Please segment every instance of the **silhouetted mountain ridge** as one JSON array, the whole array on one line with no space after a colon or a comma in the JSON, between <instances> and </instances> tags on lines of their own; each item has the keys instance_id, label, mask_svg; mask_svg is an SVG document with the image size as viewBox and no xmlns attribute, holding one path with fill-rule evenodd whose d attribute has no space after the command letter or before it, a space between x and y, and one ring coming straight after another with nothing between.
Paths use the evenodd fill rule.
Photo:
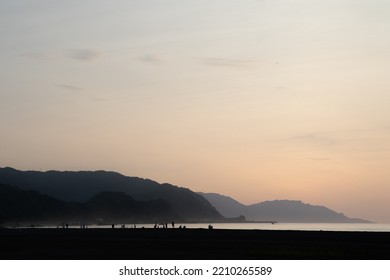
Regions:
<instances>
[{"instance_id":1,"label":"silhouetted mountain ridge","mask_svg":"<svg viewBox=\"0 0 390 280\"><path fill-rule=\"evenodd\" d=\"M103 192L96 195L84 203L65 202L35 191L26 191L14 186L6 185L0 183L0 221L6 223L47 223L58 224L65 221L68 223L139 223L139 222L146 223L167 222L184 219L174 212L170 204L162 199L146 201L136 201L125 193L115 192Z\"/></svg>"},{"instance_id":2,"label":"silhouetted mountain ridge","mask_svg":"<svg viewBox=\"0 0 390 280\"><path fill-rule=\"evenodd\" d=\"M56 220L60 217L69 217L80 212L77 208L70 204L35 191L26 191L14 186L2 184L0 182L0 221L5 222L15 221L24 222L49 221Z\"/></svg>"},{"instance_id":3,"label":"silhouetted mountain ridge","mask_svg":"<svg viewBox=\"0 0 390 280\"><path fill-rule=\"evenodd\" d=\"M47 219L62 217L70 219L82 219L98 221L116 220L121 221L156 221L164 218L190 222L227 221L223 216L227 218L240 218L229 221L243 221L241 216L245 216L247 220L289 222L343 222L368 222L360 219L349 218L326 207L307 204L300 201L284 200L266 201L247 206L229 197L218 194L195 193L188 188L178 187L167 183L161 184L149 179L124 176L119 173L110 171L49 171L45 172L31 171L21 171L9 167L0 169L0 180L3 194L0 200L0 220L4 216L12 217L18 215L40 219ZM20 189L13 187L8 185L18 186ZM10 199L6 199L5 192Z\"/></svg>"},{"instance_id":4,"label":"silhouetted mountain ridge","mask_svg":"<svg viewBox=\"0 0 390 280\"><path fill-rule=\"evenodd\" d=\"M4 168L0 168L0 182L17 186L26 190L33 190L53 197L57 199L67 201L85 202L97 194L103 192L121 192L131 196L134 200L141 201L146 201L162 199L170 204L173 211L187 221L200 222L223 220L223 218L218 212L205 198L198 194L193 192L187 188L179 187L169 184L160 184L152 180L135 177L128 177L112 171L49 171L45 172L31 171L21 171L8 167Z\"/></svg>"},{"instance_id":5,"label":"silhouetted mountain ridge","mask_svg":"<svg viewBox=\"0 0 390 280\"><path fill-rule=\"evenodd\" d=\"M91 198L86 204L88 219L102 222L107 221L118 223L134 223L141 222L145 223L167 222L184 219L174 212L174 211L169 203L162 199L146 201L137 201L123 192L102 192Z\"/></svg>"},{"instance_id":6,"label":"silhouetted mountain ridge","mask_svg":"<svg viewBox=\"0 0 390 280\"><path fill-rule=\"evenodd\" d=\"M228 218L243 215L247 220L258 221L273 221L289 223L363 223L370 222L356 218L349 218L342 213L338 213L324 206L310 205L297 200L282 200L266 201L250 205L245 205L237 201L230 197L214 193L198 193L205 197L221 214Z\"/></svg>"}]
</instances>

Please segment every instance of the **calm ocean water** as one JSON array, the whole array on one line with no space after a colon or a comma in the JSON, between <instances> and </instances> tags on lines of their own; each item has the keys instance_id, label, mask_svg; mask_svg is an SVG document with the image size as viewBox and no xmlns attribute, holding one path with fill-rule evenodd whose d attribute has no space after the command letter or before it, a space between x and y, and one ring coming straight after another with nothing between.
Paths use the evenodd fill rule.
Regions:
<instances>
[{"instance_id":1,"label":"calm ocean water","mask_svg":"<svg viewBox=\"0 0 390 280\"><path fill-rule=\"evenodd\" d=\"M211 223L214 229L233 229L264 230L294 230L327 231L358 231L381 232L390 232L390 224L370 223L369 224L363 223L277 223L273 224L269 223ZM190 223L184 224L176 224L175 227L184 226L187 228L202 228L207 229L210 224L202 223ZM136 224L136 228L153 228L155 224ZM111 228L111 225L89 225L88 228ZM125 228L131 228L135 226L132 224L126 224ZM122 225L115 225L115 228L120 228ZM77 228L79 226L70 226L73 228ZM167 224L170 229L172 224Z\"/></svg>"}]
</instances>

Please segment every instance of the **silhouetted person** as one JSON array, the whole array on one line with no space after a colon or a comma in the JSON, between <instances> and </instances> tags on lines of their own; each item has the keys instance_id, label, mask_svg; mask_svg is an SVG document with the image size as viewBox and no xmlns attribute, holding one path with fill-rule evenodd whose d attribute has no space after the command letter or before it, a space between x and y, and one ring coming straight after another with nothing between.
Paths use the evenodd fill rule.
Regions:
<instances>
[{"instance_id":1,"label":"silhouetted person","mask_svg":"<svg viewBox=\"0 0 390 280\"><path fill-rule=\"evenodd\" d=\"M211 226L210 224L208 227L209 230L212 230L213 228L212 224Z\"/></svg>"},{"instance_id":2,"label":"silhouetted person","mask_svg":"<svg viewBox=\"0 0 390 280\"><path fill-rule=\"evenodd\" d=\"M176 227L175 226L175 223L173 221L172 223L172 228Z\"/></svg>"},{"instance_id":3,"label":"silhouetted person","mask_svg":"<svg viewBox=\"0 0 390 280\"><path fill-rule=\"evenodd\" d=\"M114 223L113 225L112 223L112 229L116 228L115 227Z\"/></svg>"}]
</instances>

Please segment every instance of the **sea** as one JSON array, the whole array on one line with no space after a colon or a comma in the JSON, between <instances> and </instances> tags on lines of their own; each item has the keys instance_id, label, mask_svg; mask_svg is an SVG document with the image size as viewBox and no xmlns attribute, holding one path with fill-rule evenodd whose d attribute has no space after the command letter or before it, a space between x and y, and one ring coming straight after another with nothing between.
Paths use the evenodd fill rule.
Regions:
<instances>
[{"instance_id":1,"label":"sea","mask_svg":"<svg viewBox=\"0 0 390 280\"><path fill-rule=\"evenodd\" d=\"M188 229L208 229L210 225L215 229L245 230L290 230L313 231L344 231L367 232L390 232L390 224L376 223L177 223L174 228L184 227ZM115 224L114 228L124 228L128 229L135 228L154 228L155 224ZM112 228L112 225L85 225L89 228ZM80 228L80 225L69 225L70 228ZM172 228L172 224L168 223L168 228ZM160 228L164 226L159 225Z\"/></svg>"}]
</instances>

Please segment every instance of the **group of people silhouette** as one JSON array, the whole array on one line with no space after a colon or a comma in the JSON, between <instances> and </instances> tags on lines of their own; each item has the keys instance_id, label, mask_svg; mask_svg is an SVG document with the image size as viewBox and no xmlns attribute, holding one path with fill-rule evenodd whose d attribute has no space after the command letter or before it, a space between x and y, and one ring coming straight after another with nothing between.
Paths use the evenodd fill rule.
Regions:
<instances>
[{"instance_id":1,"label":"group of people silhouette","mask_svg":"<svg viewBox=\"0 0 390 280\"><path fill-rule=\"evenodd\" d=\"M157 229L161 228L166 229L168 229L168 223L155 223L154 228ZM175 228L175 224L173 221L171 224L171 228Z\"/></svg>"},{"instance_id":2,"label":"group of people silhouette","mask_svg":"<svg viewBox=\"0 0 390 280\"><path fill-rule=\"evenodd\" d=\"M155 223L154 225L154 229L167 229L169 228L169 224L165 222L166 223ZM60 225L57 225L57 228L67 229L69 228L69 224L64 222ZM80 228L83 229L87 229L88 227L86 223L80 223ZM126 229L126 224L120 224L120 228L122 229ZM171 224L171 228L173 229L177 228L175 226L175 222L172 222ZM186 228L185 224L184 226L180 225L177 229L186 229ZM116 224L111 224L111 228L115 230ZM208 227L209 230L212 230L214 226L210 225ZM137 228L136 224L133 225L135 226L129 227L135 229ZM141 227L144 228L146 227Z\"/></svg>"}]
</instances>

